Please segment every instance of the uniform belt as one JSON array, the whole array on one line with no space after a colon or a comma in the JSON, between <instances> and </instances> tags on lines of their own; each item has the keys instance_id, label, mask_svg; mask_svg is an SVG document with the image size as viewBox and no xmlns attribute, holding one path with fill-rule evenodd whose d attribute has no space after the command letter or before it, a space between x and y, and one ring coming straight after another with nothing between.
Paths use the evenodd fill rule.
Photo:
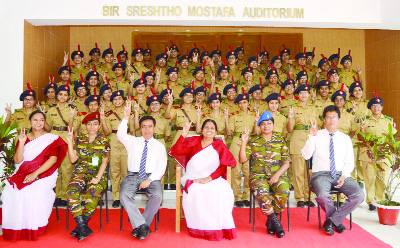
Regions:
<instances>
[{"instance_id":1,"label":"uniform belt","mask_svg":"<svg viewBox=\"0 0 400 248\"><path fill-rule=\"evenodd\" d=\"M189 131L196 131L196 128L194 127L190 127ZM177 130L183 130L183 127L176 127Z\"/></svg>"},{"instance_id":2,"label":"uniform belt","mask_svg":"<svg viewBox=\"0 0 400 248\"><path fill-rule=\"evenodd\" d=\"M116 134L118 131L119 130L112 130L111 132Z\"/></svg>"},{"instance_id":3,"label":"uniform belt","mask_svg":"<svg viewBox=\"0 0 400 248\"><path fill-rule=\"evenodd\" d=\"M238 132L236 132L235 131L234 136L240 138L242 137L242 133Z\"/></svg>"},{"instance_id":4,"label":"uniform belt","mask_svg":"<svg viewBox=\"0 0 400 248\"><path fill-rule=\"evenodd\" d=\"M164 135L162 134L155 134L152 136L156 139L163 139L164 137Z\"/></svg>"},{"instance_id":5,"label":"uniform belt","mask_svg":"<svg viewBox=\"0 0 400 248\"><path fill-rule=\"evenodd\" d=\"M295 125L294 128L294 130L309 130L311 126L309 125Z\"/></svg>"},{"instance_id":6,"label":"uniform belt","mask_svg":"<svg viewBox=\"0 0 400 248\"><path fill-rule=\"evenodd\" d=\"M52 127L52 130L59 131L68 131L68 127Z\"/></svg>"}]
</instances>

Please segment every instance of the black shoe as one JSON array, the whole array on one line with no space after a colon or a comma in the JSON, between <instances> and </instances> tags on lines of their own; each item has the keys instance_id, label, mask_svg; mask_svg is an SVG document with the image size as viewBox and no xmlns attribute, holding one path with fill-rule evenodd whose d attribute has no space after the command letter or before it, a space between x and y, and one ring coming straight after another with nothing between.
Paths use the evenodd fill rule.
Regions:
<instances>
[{"instance_id":1,"label":"black shoe","mask_svg":"<svg viewBox=\"0 0 400 248\"><path fill-rule=\"evenodd\" d=\"M86 237L94 233L93 232L89 227L88 224L89 220L90 222L91 216L89 216L83 215L83 219L85 224L84 229L85 227L85 233L86 231L87 235Z\"/></svg>"},{"instance_id":2,"label":"black shoe","mask_svg":"<svg viewBox=\"0 0 400 248\"><path fill-rule=\"evenodd\" d=\"M120 207L120 200L115 200L112 205L113 208L117 208Z\"/></svg>"},{"instance_id":3,"label":"black shoe","mask_svg":"<svg viewBox=\"0 0 400 248\"><path fill-rule=\"evenodd\" d=\"M294 187L293 184L291 184L290 189L290 191L294 191Z\"/></svg>"},{"instance_id":4,"label":"black shoe","mask_svg":"<svg viewBox=\"0 0 400 248\"><path fill-rule=\"evenodd\" d=\"M56 198L54 202L53 207L57 207L56 206L58 207L60 203L61 199L62 198Z\"/></svg>"},{"instance_id":5,"label":"black shoe","mask_svg":"<svg viewBox=\"0 0 400 248\"><path fill-rule=\"evenodd\" d=\"M275 230L275 233L278 238L281 238L285 236L285 232L280 222L277 218L274 212L273 214L269 215L268 216L269 221L271 222Z\"/></svg>"},{"instance_id":6,"label":"black shoe","mask_svg":"<svg viewBox=\"0 0 400 248\"><path fill-rule=\"evenodd\" d=\"M168 184L165 184L164 186L164 190L169 190L170 189Z\"/></svg>"},{"instance_id":7,"label":"black shoe","mask_svg":"<svg viewBox=\"0 0 400 248\"><path fill-rule=\"evenodd\" d=\"M316 207L315 203L314 203L311 201L306 201L305 204L306 205L310 207Z\"/></svg>"},{"instance_id":8,"label":"black shoe","mask_svg":"<svg viewBox=\"0 0 400 248\"><path fill-rule=\"evenodd\" d=\"M240 208L244 206L244 205L243 201L236 201L235 203L236 207L240 207Z\"/></svg>"},{"instance_id":9,"label":"black shoe","mask_svg":"<svg viewBox=\"0 0 400 248\"><path fill-rule=\"evenodd\" d=\"M337 201L334 201L334 206L336 210L338 207Z\"/></svg>"},{"instance_id":10,"label":"black shoe","mask_svg":"<svg viewBox=\"0 0 400 248\"><path fill-rule=\"evenodd\" d=\"M142 240L148 237L151 232L151 230L147 224L142 224L142 225L138 227L138 228L140 232L140 234L138 238L140 240Z\"/></svg>"},{"instance_id":11,"label":"black shoe","mask_svg":"<svg viewBox=\"0 0 400 248\"><path fill-rule=\"evenodd\" d=\"M334 228L336 232L341 233L345 232L346 230L345 226L341 223L339 226L334 225L336 226Z\"/></svg>"},{"instance_id":12,"label":"black shoe","mask_svg":"<svg viewBox=\"0 0 400 248\"><path fill-rule=\"evenodd\" d=\"M79 238L79 227L78 226L72 231L71 231L70 235L76 238Z\"/></svg>"},{"instance_id":13,"label":"black shoe","mask_svg":"<svg viewBox=\"0 0 400 248\"><path fill-rule=\"evenodd\" d=\"M339 207L341 207L344 203L345 202L339 202Z\"/></svg>"},{"instance_id":14,"label":"black shoe","mask_svg":"<svg viewBox=\"0 0 400 248\"><path fill-rule=\"evenodd\" d=\"M270 219L269 217L268 219L265 225L266 225L267 229L267 233L270 235L275 235L275 228L273 224Z\"/></svg>"},{"instance_id":15,"label":"black shoe","mask_svg":"<svg viewBox=\"0 0 400 248\"><path fill-rule=\"evenodd\" d=\"M170 187L171 190L176 190L176 184L171 184Z\"/></svg>"},{"instance_id":16,"label":"black shoe","mask_svg":"<svg viewBox=\"0 0 400 248\"><path fill-rule=\"evenodd\" d=\"M359 185L361 189L364 189L364 183L360 182L358 182Z\"/></svg>"},{"instance_id":17,"label":"black shoe","mask_svg":"<svg viewBox=\"0 0 400 248\"><path fill-rule=\"evenodd\" d=\"M334 235L334 225L330 218L329 218L324 222L323 227L324 231L329 235L331 236Z\"/></svg>"},{"instance_id":18,"label":"black shoe","mask_svg":"<svg viewBox=\"0 0 400 248\"><path fill-rule=\"evenodd\" d=\"M135 237L135 238L139 238L140 236L140 232L139 228L135 228L131 233L131 235Z\"/></svg>"},{"instance_id":19,"label":"black shoe","mask_svg":"<svg viewBox=\"0 0 400 248\"><path fill-rule=\"evenodd\" d=\"M249 207L250 205L250 201L246 200L244 201L243 202L244 206Z\"/></svg>"},{"instance_id":20,"label":"black shoe","mask_svg":"<svg viewBox=\"0 0 400 248\"><path fill-rule=\"evenodd\" d=\"M376 206L372 205L374 204L369 204L369 211L375 211L376 210Z\"/></svg>"},{"instance_id":21,"label":"black shoe","mask_svg":"<svg viewBox=\"0 0 400 248\"><path fill-rule=\"evenodd\" d=\"M60 207L67 207L68 204L66 200L61 200L60 198L60 201L58 205Z\"/></svg>"},{"instance_id":22,"label":"black shoe","mask_svg":"<svg viewBox=\"0 0 400 248\"><path fill-rule=\"evenodd\" d=\"M304 201L298 201L297 203L297 207L299 207L304 208L305 204Z\"/></svg>"},{"instance_id":23,"label":"black shoe","mask_svg":"<svg viewBox=\"0 0 400 248\"><path fill-rule=\"evenodd\" d=\"M78 237L77 237L79 241L81 241L86 238L94 232L88 227L86 222L85 221L84 217L82 215L74 218L76 223L77 223L77 231Z\"/></svg>"}]
</instances>

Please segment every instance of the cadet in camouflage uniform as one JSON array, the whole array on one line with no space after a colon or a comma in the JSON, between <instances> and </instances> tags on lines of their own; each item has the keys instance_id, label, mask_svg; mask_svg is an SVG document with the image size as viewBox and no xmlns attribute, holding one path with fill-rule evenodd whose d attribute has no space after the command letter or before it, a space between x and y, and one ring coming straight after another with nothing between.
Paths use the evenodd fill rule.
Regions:
<instances>
[{"instance_id":1,"label":"cadet in camouflage uniform","mask_svg":"<svg viewBox=\"0 0 400 248\"><path fill-rule=\"evenodd\" d=\"M29 119L30 114L34 111L36 110L35 104L36 102L36 93L35 91L31 89L30 85L28 84L29 89L23 92L20 96L20 101L23 101L23 108L21 109L16 109L14 113L13 114L11 108L12 104L6 106L5 110L7 114L5 121L5 122L10 121L11 121L11 125L18 123L18 129L23 128L25 128L27 133L31 131L31 125Z\"/></svg>"},{"instance_id":2,"label":"cadet in camouflage uniform","mask_svg":"<svg viewBox=\"0 0 400 248\"><path fill-rule=\"evenodd\" d=\"M67 137L68 147L68 155L70 162L75 164L74 171L71 180L68 185L67 194L67 198L70 210L78 226L71 232L72 236L77 237L80 242L94 232L88 226L88 222L95 211L98 203L101 199L101 195L107 185L107 174L106 170L109 157L110 148L109 139L98 134L100 127L100 112L95 112L88 115L83 121L89 134L78 136L74 147L73 142L73 129L69 130ZM81 202L81 196L86 203L82 206ZM86 190L86 194L81 192Z\"/></svg>"},{"instance_id":3,"label":"cadet in camouflage uniform","mask_svg":"<svg viewBox=\"0 0 400 248\"><path fill-rule=\"evenodd\" d=\"M239 162L245 163L250 156L251 164L250 187L255 192L255 196L263 213L268 216L268 220L266 224L268 234L272 235L276 234L281 239L285 234L281 224L276 217L275 213L279 214L283 212L287 201L289 197L289 186L288 179L285 173L289 167L290 159L287 145L283 138L273 131L274 127L274 118L270 112L266 111L261 116L257 123L261 130L261 136L253 136L249 141L249 130L245 130L242 136L242 143L240 149Z\"/></svg>"}]
</instances>

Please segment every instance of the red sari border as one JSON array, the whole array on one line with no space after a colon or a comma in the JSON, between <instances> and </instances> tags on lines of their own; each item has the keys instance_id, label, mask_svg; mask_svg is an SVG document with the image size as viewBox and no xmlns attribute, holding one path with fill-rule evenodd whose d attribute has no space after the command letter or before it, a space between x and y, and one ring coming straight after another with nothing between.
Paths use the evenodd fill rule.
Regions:
<instances>
[{"instance_id":1,"label":"red sari border","mask_svg":"<svg viewBox=\"0 0 400 248\"><path fill-rule=\"evenodd\" d=\"M23 229L19 230L7 229L2 229L3 235L4 240L12 241L25 240L30 240L35 241L37 240L39 235L41 235L45 234L47 226L47 225L43 227L39 227L38 230Z\"/></svg>"},{"instance_id":2,"label":"red sari border","mask_svg":"<svg viewBox=\"0 0 400 248\"><path fill-rule=\"evenodd\" d=\"M205 239L206 240L215 241L219 241L225 239L231 240L237 238L237 235L236 228L231 229L213 230L203 230L188 228L189 232L189 233L192 237Z\"/></svg>"}]
</instances>

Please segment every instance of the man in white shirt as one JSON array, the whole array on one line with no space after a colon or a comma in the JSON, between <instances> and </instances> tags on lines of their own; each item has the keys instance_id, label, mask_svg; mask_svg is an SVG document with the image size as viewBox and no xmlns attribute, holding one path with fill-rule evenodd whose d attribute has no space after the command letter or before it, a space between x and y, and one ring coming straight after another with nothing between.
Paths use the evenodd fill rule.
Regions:
<instances>
[{"instance_id":1,"label":"man in white shirt","mask_svg":"<svg viewBox=\"0 0 400 248\"><path fill-rule=\"evenodd\" d=\"M126 148L128 155L128 173L121 184L120 195L120 199L122 206L126 209L133 228L132 235L140 240L147 238L151 231L149 227L155 215L158 211L162 201L162 187L160 181L161 177L164 175L167 163L167 156L165 146L157 140L153 138L156 122L154 118L150 116L145 116L140 119L139 124L143 137L135 137L127 134L127 124L130 117L131 109L131 101L128 100L124 109L124 118L118 127L117 135L119 140ZM137 191L143 189L149 198L144 211L142 215L135 202L134 197Z\"/></svg>"},{"instance_id":2,"label":"man in white shirt","mask_svg":"<svg viewBox=\"0 0 400 248\"><path fill-rule=\"evenodd\" d=\"M358 183L351 179L350 175L354 168L354 158L351 138L338 130L340 119L340 111L338 107L334 105L330 105L324 109L323 114L325 129L319 131L316 122L311 120L310 136L302 150L302 155L304 159L309 160L312 156L312 170L313 174L310 182L317 196L316 200L325 212L328 217L323 226L325 232L330 235L333 235L335 230L339 233L343 233L346 229L342 223L346 216L354 210L358 205L362 203L365 197L364 193L359 186ZM348 197L343 205L336 210L329 191L334 188L337 189L342 193Z\"/></svg>"}]
</instances>

